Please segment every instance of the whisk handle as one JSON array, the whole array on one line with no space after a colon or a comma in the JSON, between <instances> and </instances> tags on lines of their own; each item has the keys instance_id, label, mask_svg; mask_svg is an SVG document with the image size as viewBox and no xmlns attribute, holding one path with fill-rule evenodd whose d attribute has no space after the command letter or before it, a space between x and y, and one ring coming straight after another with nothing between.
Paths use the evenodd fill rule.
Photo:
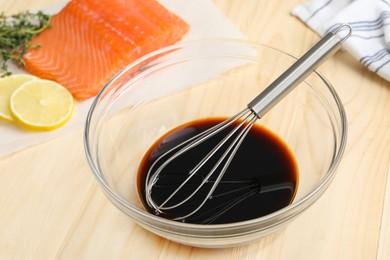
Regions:
<instances>
[{"instance_id":1,"label":"whisk handle","mask_svg":"<svg viewBox=\"0 0 390 260\"><path fill-rule=\"evenodd\" d=\"M327 34L281 75L274 81L262 92L248 104L248 108L255 112L260 119L265 113L266 113L300 83L320 65L328 58L340 49L342 43L351 35L352 31L351 25L343 24L334 31ZM346 27L349 33L341 38L336 35L341 29Z\"/></svg>"}]
</instances>

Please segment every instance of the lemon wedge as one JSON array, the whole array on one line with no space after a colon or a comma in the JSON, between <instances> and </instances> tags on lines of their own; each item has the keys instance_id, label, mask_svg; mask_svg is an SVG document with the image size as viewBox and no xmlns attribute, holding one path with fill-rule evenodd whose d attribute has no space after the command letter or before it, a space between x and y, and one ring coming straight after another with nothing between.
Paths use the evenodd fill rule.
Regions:
<instances>
[{"instance_id":1,"label":"lemon wedge","mask_svg":"<svg viewBox=\"0 0 390 260\"><path fill-rule=\"evenodd\" d=\"M73 112L74 104L73 97L67 89L61 85L55 82L47 80L34 80L25 83L14 91L10 99L10 105L11 113L15 120L28 129L37 130L51 130L59 127L66 123L70 119Z\"/></svg>"},{"instance_id":2,"label":"lemon wedge","mask_svg":"<svg viewBox=\"0 0 390 260\"><path fill-rule=\"evenodd\" d=\"M11 114L10 107L10 98L13 92L19 87L23 84L29 81L37 79L37 78L31 75L25 74L19 74L1 78L0 79L0 118L2 118L8 121L14 121L14 120Z\"/></svg>"}]
</instances>

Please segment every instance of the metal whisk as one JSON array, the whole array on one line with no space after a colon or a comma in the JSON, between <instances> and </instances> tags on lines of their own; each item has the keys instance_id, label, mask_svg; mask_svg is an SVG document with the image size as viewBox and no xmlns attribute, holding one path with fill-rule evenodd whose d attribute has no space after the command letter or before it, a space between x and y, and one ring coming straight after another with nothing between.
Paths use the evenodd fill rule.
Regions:
<instances>
[{"instance_id":1,"label":"metal whisk","mask_svg":"<svg viewBox=\"0 0 390 260\"><path fill-rule=\"evenodd\" d=\"M174 220L184 220L194 214L205 205L208 199L212 198L214 192L219 184L223 185L222 178L247 134L257 119L259 119L301 82L311 73L324 61L332 55L340 48L342 43L352 34L352 28L347 24L343 24L334 31L326 35L280 76L261 93L250 102L245 109L223 122L183 142L164 153L152 164L146 177L145 187L146 195L146 201L150 207L154 209L156 214L166 213L170 210L175 209L182 206L197 194L202 187L208 182L212 182L211 186L205 196L201 199L197 199L196 203L191 202L192 207L189 212L181 216L174 218ZM180 156L192 149L233 124L233 129L212 149L188 173L185 173L183 180L165 200L161 203L156 203L152 196L153 189L161 177L162 170L175 160L180 160ZM197 185L184 200L172 202L176 194L190 184L192 179L197 178L200 169L213 158L216 162L202 179L198 181ZM345 29L347 32L345 36L340 37L336 34ZM211 181L211 176L216 174L216 178ZM250 183L248 187L255 187L254 183ZM218 154L222 147L228 147Z\"/></svg>"}]
</instances>

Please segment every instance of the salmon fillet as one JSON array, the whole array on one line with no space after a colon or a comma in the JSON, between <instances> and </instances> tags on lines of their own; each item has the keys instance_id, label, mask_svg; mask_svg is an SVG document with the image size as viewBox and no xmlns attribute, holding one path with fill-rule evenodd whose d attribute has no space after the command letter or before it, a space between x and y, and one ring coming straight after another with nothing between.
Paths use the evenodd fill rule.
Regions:
<instances>
[{"instance_id":1,"label":"salmon fillet","mask_svg":"<svg viewBox=\"0 0 390 260\"><path fill-rule=\"evenodd\" d=\"M77 99L82 100L95 96L101 89L120 69L142 56L152 51L179 41L189 29L189 25L180 18L166 9L155 0L74 0L69 3L56 15L52 19L50 28L44 31L32 40L30 44L41 44L40 48L32 49L23 57L26 64L24 69L39 77L56 81L66 87Z\"/></svg>"}]
</instances>

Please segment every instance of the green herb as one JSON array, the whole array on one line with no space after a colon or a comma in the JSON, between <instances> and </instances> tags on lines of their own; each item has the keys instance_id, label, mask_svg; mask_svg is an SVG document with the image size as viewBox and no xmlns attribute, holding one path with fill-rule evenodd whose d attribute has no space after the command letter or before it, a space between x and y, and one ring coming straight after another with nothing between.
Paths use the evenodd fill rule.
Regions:
<instances>
[{"instance_id":1,"label":"green herb","mask_svg":"<svg viewBox=\"0 0 390 260\"><path fill-rule=\"evenodd\" d=\"M19 67L23 67L25 64L22 58L23 55L27 53L29 48L37 48L41 46L38 44L30 44L31 39L45 29L50 27L51 16L40 11L37 13L31 13L27 11L26 12L22 12L7 17L4 13L0 13L0 66L1 64L0 73L0 77L8 76L12 73L8 71L7 61L14 61Z\"/></svg>"}]
</instances>

